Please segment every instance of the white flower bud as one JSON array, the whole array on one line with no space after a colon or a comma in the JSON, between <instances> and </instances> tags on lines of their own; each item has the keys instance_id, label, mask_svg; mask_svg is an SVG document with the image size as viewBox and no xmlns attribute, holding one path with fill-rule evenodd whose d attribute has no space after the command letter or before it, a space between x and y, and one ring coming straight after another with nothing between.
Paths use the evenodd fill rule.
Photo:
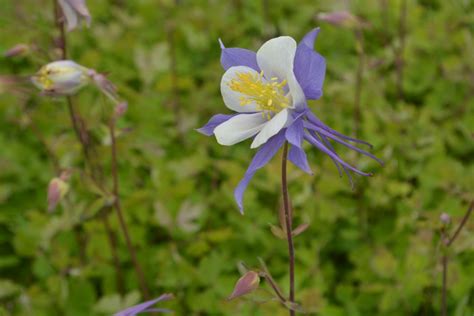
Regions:
<instances>
[{"instance_id":1,"label":"white flower bud","mask_svg":"<svg viewBox=\"0 0 474 316\"><path fill-rule=\"evenodd\" d=\"M44 66L31 78L34 85L40 89L45 95L60 96L74 95L79 90L90 82L90 78L88 75L88 69L70 60L62 60L60 61L53 62Z\"/></svg>"}]
</instances>

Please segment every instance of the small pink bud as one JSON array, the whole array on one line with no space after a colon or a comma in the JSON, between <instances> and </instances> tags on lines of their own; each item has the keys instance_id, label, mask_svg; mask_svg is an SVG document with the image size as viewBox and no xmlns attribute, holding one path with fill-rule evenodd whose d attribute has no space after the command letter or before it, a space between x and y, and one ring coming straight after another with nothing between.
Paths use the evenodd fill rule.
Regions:
<instances>
[{"instance_id":1,"label":"small pink bud","mask_svg":"<svg viewBox=\"0 0 474 316\"><path fill-rule=\"evenodd\" d=\"M29 46L25 44L18 44L4 52L4 57L8 58L13 57L22 56L29 52Z\"/></svg>"},{"instance_id":2,"label":"small pink bud","mask_svg":"<svg viewBox=\"0 0 474 316\"><path fill-rule=\"evenodd\" d=\"M90 69L88 73L88 74L95 84L101 91L103 93L113 101L113 102L118 103L118 99L117 90L116 88L111 81L107 79L106 75L104 74L99 73L94 70Z\"/></svg>"},{"instance_id":3,"label":"small pink bud","mask_svg":"<svg viewBox=\"0 0 474 316\"><path fill-rule=\"evenodd\" d=\"M450 223L451 219L449 215L450 214L444 213L443 212L440 216L440 220L443 224L448 225Z\"/></svg>"},{"instance_id":4,"label":"small pink bud","mask_svg":"<svg viewBox=\"0 0 474 316\"><path fill-rule=\"evenodd\" d=\"M320 13L317 15L317 19L331 24L336 26L343 27L348 27L365 26L362 20L348 11L333 11L335 12L324 13Z\"/></svg>"},{"instance_id":5,"label":"small pink bud","mask_svg":"<svg viewBox=\"0 0 474 316\"><path fill-rule=\"evenodd\" d=\"M122 117L126 112L128 108L128 103L125 101L118 103L115 108L115 117L118 118Z\"/></svg>"},{"instance_id":6,"label":"small pink bud","mask_svg":"<svg viewBox=\"0 0 474 316\"><path fill-rule=\"evenodd\" d=\"M50 182L48 188L48 211L50 212L54 211L54 210L58 204L64 197L67 193L69 189L69 185L63 180L60 178L53 178Z\"/></svg>"},{"instance_id":7,"label":"small pink bud","mask_svg":"<svg viewBox=\"0 0 474 316\"><path fill-rule=\"evenodd\" d=\"M227 298L230 300L240 297L249 293L257 289L259 285L260 281L260 278L257 272L253 271L248 271L238 280L231 295Z\"/></svg>"}]
</instances>

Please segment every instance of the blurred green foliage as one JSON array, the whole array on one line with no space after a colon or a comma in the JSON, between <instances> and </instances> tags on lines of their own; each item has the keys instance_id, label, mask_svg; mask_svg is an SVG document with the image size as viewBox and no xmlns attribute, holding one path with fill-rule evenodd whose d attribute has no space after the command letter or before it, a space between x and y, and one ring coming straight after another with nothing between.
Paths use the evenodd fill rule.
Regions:
<instances>
[{"instance_id":1,"label":"blurred green foliage","mask_svg":"<svg viewBox=\"0 0 474 316\"><path fill-rule=\"evenodd\" d=\"M108 74L130 106L119 126L125 130L119 139L121 194L127 221L153 295L171 291L177 298L166 305L180 315L287 315L278 303L257 304L249 300L225 301L239 275L237 264L241 260L254 267L261 256L278 282L287 291L287 243L272 236L269 223L276 224L279 201L279 158L257 173L245 196L246 215L242 218L231 195L253 154L247 143L225 148L194 131L216 113L227 113L219 93L220 69L218 37L227 45L256 49L268 38L284 33L298 39L315 26L322 26L316 47L328 60L324 97L311 105L315 113L330 126L349 135L354 131L354 110L360 54L363 50L360 137L374 144L374 153L387 163L383 168L340 147L340 154L363 170L375 171L375 177L368 179L356 178L356 189L352 191L346 179L340 179L329 158L312 149L309 154L314 177L290 167L290 190L295 211L295 224L310 223L308 230L296 238L296 296L303 306L324 316L356 315L434 315L439 313L441 279L440 214L446 211L457 225L473 195L474 179L474 41L474 2L462 0L407 0L404 40L400 36L401 0L312 1L190 0L162 0L116 1L88 1L93 18L92 28L68 33L69 54L75 61ZM119 295L113 261L104 226L98 218L82 220L96 213L101 202L92 185L78 172L73 173L70 193L56 212L48 215L46 201L47 182L57 174L44 144L48 144L62 168L83 168L82 151L71 127L65 101L40 97L34 89L24 91L0 84L0 315L107 315L142 300L129 256L114 213L110 215L110 223L117 236L125 286L125 295ZM27 0L17 1L2 0L0 16L0 52L22 42L37 47L26 56L0 60L1 75L29 76L55 56L53 40L58 34L53 25L52 1ZM448 304L450 316L471 316L474 312L474 227L472 219L450 251ZM110 178L109 138L104 124L113 107L91 87L74 97L96 142L107 182ZM366 21L361 43L354 30L317 21L317 13L346 9ZM404 68L401 82L396 71L401 64Z\"/></svg>"}]
</instances>

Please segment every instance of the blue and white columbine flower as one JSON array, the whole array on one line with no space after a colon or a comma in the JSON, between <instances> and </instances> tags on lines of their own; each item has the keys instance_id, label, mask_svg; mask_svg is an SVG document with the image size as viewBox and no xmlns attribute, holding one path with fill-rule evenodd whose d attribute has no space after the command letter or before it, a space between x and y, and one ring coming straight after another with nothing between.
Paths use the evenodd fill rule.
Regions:
<instances>
[{"instance_id":1,"label":"blue and white columbine flower","mask_svg":"<svg viewBox=\"0 0 474 316\"><path fill-rule=\"evenodd\" d=\"M221 92L225 105L230 109L239 113L230 115L219 114L212 117L207 124L198 131L208 136L215 135L219 144L228 146L252 138L251 148L259 148L243 178L235 190L234 195L241 212L243 211L242 200L244 191L256 171L268 163L286 141L291 144L288 159L302 170L312 174L302 145L304 139L332 159L341 174L343 169L351 180L349 170L366 177L370 175L355 168L341 159L332 147L331 140L372 158L381 163L381 161L369 153L347 142L371 145L363 141L346 136L328 127L311 112L307 105L307 101L321 98L326 67L325 59L313 49L315 40L319 32L318 27L307 34L299 44L291 37L283 36L272 39L263 44L257 53L242 48L225 48L221 41L221 62L225 72L221 81Z\"/></svg>"}]
</instances>

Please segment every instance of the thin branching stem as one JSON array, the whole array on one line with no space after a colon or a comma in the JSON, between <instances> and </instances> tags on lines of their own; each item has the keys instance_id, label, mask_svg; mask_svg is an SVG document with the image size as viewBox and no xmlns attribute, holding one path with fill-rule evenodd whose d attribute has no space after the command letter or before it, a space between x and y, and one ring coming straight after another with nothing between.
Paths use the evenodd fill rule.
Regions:
<instances>
[{"instance_id":1,"label":"thin branching stem","mask_svg":"<svg viewBox=\"0 0 474 316\"><path fill-rule=\"evenodd\" d=\"M66 99L71 122L77 138L81 144L82 149L86 163L89 165L91 173L91 177L102 191L106 192L105 188L98 179L96 171L100 177L101 172L100 167L94 168L93 160L91 156L91 151L89 146L87 130L78 112L77 112L71 97L67 97ZM118 249L113 230L111 228L108 221L108 211L103 216L102 220L109 242L116 272L117 286L120 294L124 288L122 276L122 271L119 262ZM60 33L59 47L61 51L61 59L67 59L67 40L62 13L58 5L57 0L53 0L53 6L55 22L56 26ZM82 238L78 238L78 241L83 240ZM84 245L80 245L81 248Z\"/></svg>"},{"instance_id":2,"label":"thin branching stem","mask_svg":"<svg viewBox=\"0 0 474 316\"><path fill-rule=\"evenodd\" d=\"M446 246L448 246L448 247L456 240L460 233L463 228L467 222L474 209L474 201L471 201L470 205L468 209L455 232L449 240L447 241Z\"/></svg>"},{"instance_id":3,"label":"thin branching stem","mask_svg":"<svg viewBox=\"0 0 474 316\"><path fill-rule=\"evenodd\" d=\"M457 238L462 230L469 219L474 209L474 199L470 204L458 227L456 229L453 235L450 238L444 227L441 234L442 242L445 246L444 252L442 258L442 282L441 305L441 316L447 316L447 289L448 267L449 262L448 253L448 249L453 243Z\"/></svg>"},{"instance_id":4,"label":"thin branching stem","mask_svg":"<svg viewBox=\"0 0 474 316\"><path fill-rule=\"evenodd\" d=\"M283 303L287 300L286 299L276 283L271 276L266 273L261 274L270 285L275 293L278 297L281 302Z\"/></svg>"},{"instance_id":5,"label":"thin branching stem","mask_svg":"<svg viewBox=\"0 0 474 316\"><path fill-rule=\"evenodd\" d=\"M290 209L289 197L287 179L287 164L288 148L288 144L286 141L283 148L282 161L282 186L283 204L285 215L285 222L289 256L289 267L290 289L289 299L293 304L295 301L295 280L294 275L295 257L293 240L292 231L292 213ZM290 309L290 316L295 316L295 311Z\"/></svg>"}]
</instances>

